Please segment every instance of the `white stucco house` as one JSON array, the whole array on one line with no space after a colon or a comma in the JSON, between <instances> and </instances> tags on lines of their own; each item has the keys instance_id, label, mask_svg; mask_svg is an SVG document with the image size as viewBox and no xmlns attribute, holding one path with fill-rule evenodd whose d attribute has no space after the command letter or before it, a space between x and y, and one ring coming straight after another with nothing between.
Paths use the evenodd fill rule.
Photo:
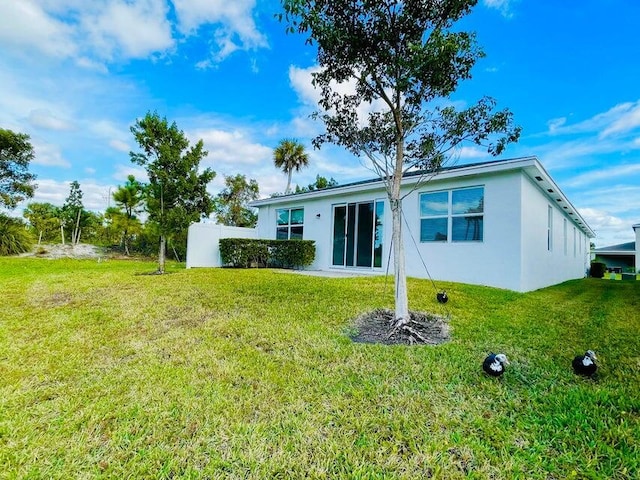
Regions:
<instances>
[{"instance_id":1,"label":"white stucco house","mask_svg":"<svg viewBox=\"0 0 640 480\"><path fill-rule=\"evenodd\" d=\"M403 181L404 237L408 276L460 282L498 287L523 292L586 276L590 259L590 239L596 235L535 156L479 163L442 169L426 183L417 186L419 175L410 173ZM263 199L251 203L258 209L257 238L315 240L316 257L311 270L352 270L372 272L393 272L389 253L391 245L391 213L386 193L380 178L310 192Z\"/></svg>"}]
</instances>

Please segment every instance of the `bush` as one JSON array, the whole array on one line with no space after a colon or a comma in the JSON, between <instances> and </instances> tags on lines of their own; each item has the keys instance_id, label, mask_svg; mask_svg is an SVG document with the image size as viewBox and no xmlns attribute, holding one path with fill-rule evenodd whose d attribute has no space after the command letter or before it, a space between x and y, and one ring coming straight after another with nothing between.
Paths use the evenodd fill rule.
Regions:
<instances>
[{"instance_id":1,"label":"bush","mask_svg":"<svg viewBox=\"0 0 640 480\"><path fill-rule=\"evenodd\" d=\"M226 238L219 241L222 264L243 268L260 267L300 268L312 264L315 257L315 242L302 240L272 240L252 239Z\"/></svg>"},{"instance_id":2,"label":"bush","mask_svg":"<svg viewBox=\"0 0 640 480\"><path fill-rule=\"evenodd\" d=\"M24 222L19 219L10 217L0 214L0 256L15 255L30 251L34 243L33 238L28 231Z\"/></svg>"},{"instance_id":3,"label":"bush","mask_svg":"<svg viewBox=\"0 0 640 480\"><path fill-rule=\"evenodd\" d=\"M312 264L315 258L315 242L311 241L297 240L272 240L270 243L270 261L273 266L284 268L300 268Z\"/></svg>"},{"instance_id":4,"label":"bush","mask_svg":"<svg viewBox=\"0 0 640 480\"><path fill-rule=\"evenodd\" d=\"M262 240L235 238L224 238L219 241L221 260L224 265L230 265L237 268L266 267L269 259L269 241Z\"/></svg>"},{"instance_id":5,"label":"bush","mask_svg":"<svg viewBox=\"0 0 640 480\"><path fill-rule=\"evenodd\" d=\"M590 276L594 278L603 278L606 271L606 264L601 262L591 262L590 272Z\"/></svg>"}]
</instances>

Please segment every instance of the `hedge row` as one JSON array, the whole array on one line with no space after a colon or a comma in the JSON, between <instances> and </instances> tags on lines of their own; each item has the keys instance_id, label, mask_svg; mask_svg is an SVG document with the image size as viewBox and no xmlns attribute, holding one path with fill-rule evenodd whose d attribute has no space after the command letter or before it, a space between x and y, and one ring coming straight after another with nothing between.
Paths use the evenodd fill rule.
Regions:
<instances>
[{"instance_id":1,"label":"hedge row","mask_svg":"<svg viewBox=\"0 0 640 480\"><path fill-rule=\"evenodd\" d=\"M313 263L315 256L315 242L308 240L268 240L258 239L224 238L219 241L222 264L238 268L262 268L266 267L289 268L302 268Z\"/></svg>"}]
</instances>

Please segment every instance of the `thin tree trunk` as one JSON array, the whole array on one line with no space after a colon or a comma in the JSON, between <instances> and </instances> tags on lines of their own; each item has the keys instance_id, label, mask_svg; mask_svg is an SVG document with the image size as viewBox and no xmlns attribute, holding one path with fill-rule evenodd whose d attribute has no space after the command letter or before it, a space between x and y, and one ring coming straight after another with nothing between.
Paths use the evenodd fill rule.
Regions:
<instances>
[{"instance_id":1,"label":"thin tree trunk","mask_svg":"<svg viewBox=\"0 0 640 480\"><path fill-rule=\"evenodd\" d=\"M159 261L158 268L158 273L163 274L165 271L165 266L166 238L164 234L162 234L160 238L159 258L158 261Z\"/></svg>"},{"instance_id":2,"label":"thin tree trunk","mask_svg":"<svg viewBox=\"0 0 640 480\"><path fill-rule=\"evenodd\" d=\"M81 209L79 209L78 212L75 229L74 229L72 237L72 244L75 245L79 243L79 239L80 235L79 226L81 214Z\"/></svg>"},{"instance_id":3,"label":"thin tree trunk","mask_svg":"<svg viewBox=\"0 0 640 480\"><path fill-rule=\"evenodd\" d=\"M41 244L41 241L43 233L43 232L41 229L39 232L38 246L42 245Z\"/></svg>"},{"instance_id":4,"label":"thin tree trunk","mask_svg":"<svg viewBox=\"0 0 640 480\"><path fill-rule=\"evenodd\" d=\"M65 245L64 231L64 227L62 223L61 224L60 226L61 230L61 237L62 245Z\"/></svg>"},{"instance_id":5,"label":"thin tree trunk","mask_svg":"<svg viewBox=\"0 0 640 480\"><path fill-rule=\"evenodd\" d=\"M400 135L400 139L397 143L396 154L396 160L393 179L392 180L390 200L392 215L392 239L394 254L395 297L395 313L396 325L399 326L406 324L409 320L408 298L404 244L402 236L402 210L401 189L404 154L404 143Z\"/></svg>"}]
</instances>

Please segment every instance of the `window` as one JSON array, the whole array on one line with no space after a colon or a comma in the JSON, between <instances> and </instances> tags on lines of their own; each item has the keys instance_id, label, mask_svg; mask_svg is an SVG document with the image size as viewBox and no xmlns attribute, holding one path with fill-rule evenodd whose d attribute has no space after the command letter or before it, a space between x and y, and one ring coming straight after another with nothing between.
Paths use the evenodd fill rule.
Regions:
<instances>
[{"instance_id":1,"label":"window","mask_svg":"<svg viewBox=\"0 0 640 480\"><path fill-rule=\"evenodd\" d=\"M577 233L575 225L573 228L573 256L575 259L577 252Z\"/></svg>"},{"instance_id":2,"label":"window","mask_svg":"<svg viewBox=\"0 0 640 480\"><path fill-rule=\"evenodd\" d=\"M567 219L563 219L563 247L564 255L566 256L568 252L568 247L567 228Z\"/></svg>"},{"instance_id":3,"label":"window","mask_svg":"<svg viewBox=\"0 0 640 480\"><path fill-rule=\"evenodd\" d=\"M290 239L303 239L304 209L302 208L294 208L290 209L280 209L276 210L277 222L276 235L276 239L281 239L285 240Z\"/></svg>"},{"instance_id":4,"label":"window","mask_svg":"<svg viewBox=\"0 0 640 480\"><path fill-rule=\"evenodd\" d=\"M424 193L420 195L420 242L447 242L450 238L452 242L483 241L484 186L446 191Z\"/></svg>"}]
</instances>

